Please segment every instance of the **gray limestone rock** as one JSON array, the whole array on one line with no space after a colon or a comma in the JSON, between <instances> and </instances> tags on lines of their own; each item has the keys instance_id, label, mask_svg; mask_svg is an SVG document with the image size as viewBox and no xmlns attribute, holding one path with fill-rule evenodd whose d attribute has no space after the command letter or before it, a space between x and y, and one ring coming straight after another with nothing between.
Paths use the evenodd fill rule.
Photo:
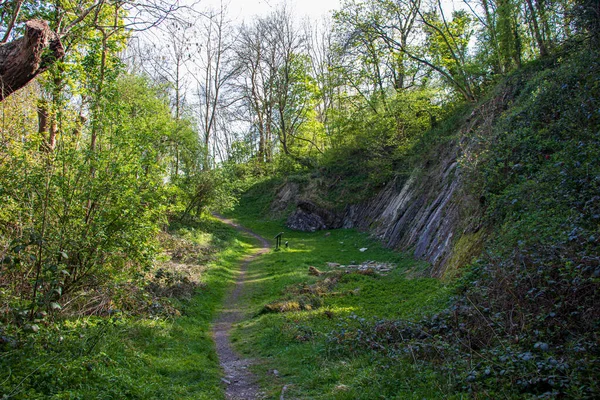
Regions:
<instances>
[{"instance_id":1,"label":"gray limestone rock","mask_svg":"<svg viewBox=\"0 0 600 400\"><path fill-rule=\"evenodd\" d=\"M313 232L327 228L323 220L319 215L312 213L307 212L301 209L298 209L288 217L287 222L287 226L291 229L306 232Z\"/></svg>"}]
</instances>

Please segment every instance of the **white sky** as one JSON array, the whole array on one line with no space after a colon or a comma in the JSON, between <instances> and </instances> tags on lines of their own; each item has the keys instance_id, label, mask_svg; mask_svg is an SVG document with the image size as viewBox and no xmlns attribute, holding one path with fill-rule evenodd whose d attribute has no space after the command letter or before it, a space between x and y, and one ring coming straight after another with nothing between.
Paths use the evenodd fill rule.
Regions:
<instances>
[{"instance_id":1,"label":"white sky","mask_svg":"<svg viewBox=\"0 0 600 400\"><path fill-rule=\"evenodd\" d=\"M231 18L249 19L256 15L265 15L282 3L282 0L223 0L223 4L229 4L228 8ZM301 18L307 16L313 19L320 19L321 16L329 14L329 11L340 8L340 0L286 0L294 14ZM221 0L201 0L199 4L199 9L208 6L219 7Z\"/></svg>"},{"instance_id":2,"label":"white sky","mask_svg":"<svg viewBox=\"0 0 600 400\"><path fill-rule=\"evenodd\" d=\"M230 17L234 19L244 20L248 20L257 15L265 15L282 3L286 3L291 7L293 14L297 16L299 21L304 17L308 17L312 20L317 20L326 15L330 15L330 11L339 9L341 4L341 0L193 0L198 2L197 9L203 9L211 6L218 9L221 3L228 4L228 9ZM449 15L454 10L466 8L463 0L442 0L442 5L445 12Z\"/></svg>"}]
</instances>

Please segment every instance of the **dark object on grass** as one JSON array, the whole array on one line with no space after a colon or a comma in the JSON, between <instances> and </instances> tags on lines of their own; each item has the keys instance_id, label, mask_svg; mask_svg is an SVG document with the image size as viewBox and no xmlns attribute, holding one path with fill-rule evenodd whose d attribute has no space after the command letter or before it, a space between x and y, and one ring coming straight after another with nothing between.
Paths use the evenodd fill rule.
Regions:
<instances>
[{"instance_id":1,"label":"dark object on grass","mask_svg":"<svg viewBox=\"0 0 600 400\"><path fill-rule=\"evenodd\" d=\"M283 234L283 232L279 232L274 238L276 241L276 243L275 250L279 250L281 245L281 238ZM287 242L285 243L287 244ZM285 246L287 247L287 245Z\"/></svg>"}]
</instances>

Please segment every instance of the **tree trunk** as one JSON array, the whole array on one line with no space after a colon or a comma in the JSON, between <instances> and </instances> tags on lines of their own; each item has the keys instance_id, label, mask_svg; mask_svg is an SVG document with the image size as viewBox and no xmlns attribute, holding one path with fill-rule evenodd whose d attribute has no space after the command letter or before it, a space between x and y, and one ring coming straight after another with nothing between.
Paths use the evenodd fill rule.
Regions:
<instances>
[{"instance_id":1,"label":"tree trunk","mask_svg":"<svg viewBox=\"0 0 600 400\"><path fill-rule=\"evenodd\" d=\"M490 6L488 0L481 0L485 15L485 19L490 37L491 44L493 48L494 59L494 63L493 67L494 73L499 74L504 74L505 72L504 65L500 48L498 41L497 29L497 24L490 10Z\"/></svg>"},{"instance_id":2,"label":"tree trunk","mask_svg":"<svg viewBox=\"0 0 600 400\"><path fill-rule=\"evenodd\" d=\"M536 11L532 3L532 0L525 0L529 8L531 18L532 26L536 42L537 42L539 51L542 58L548 55L548 51L538 23L538 19L536 13Z\"/></svg>"},{"instance_id":3,"label":"tree trunk","mask_svg":"<svg viewBox=\"0 0 600 400\"><path fill-rule=\"evenodd\" d=\"M23 87L41 73L48 69L51 65L64 56L64 49L57 35L51 30L46 22L39 20L32 20L27 22L25 36L6 44L0 45L0 102L14 92Z\"/></svg>"},{"instance_id":4,"label":"tree trunk","mask_svg":"<svg viewBox=\"0 0 600 400\"><path fill-rule=\"evenodd\" d=\"M41 136L46 139L48 131L48 104L44 101L40 101L37 107L38 119L38 131Z\"/></svg>"},{"instance_id":5,"label":"tree trunk","mask_svg":"<svg viewBox=\"0 0 600 400\"><path fill-rule=\"evenodd\" d=\"M48 103L43 101L38 104L38 129L43 141L40 150L53 151L56 145L56 139L58 132L58 127L56 117L51 111Z\"/></svg>"}]
</instances>

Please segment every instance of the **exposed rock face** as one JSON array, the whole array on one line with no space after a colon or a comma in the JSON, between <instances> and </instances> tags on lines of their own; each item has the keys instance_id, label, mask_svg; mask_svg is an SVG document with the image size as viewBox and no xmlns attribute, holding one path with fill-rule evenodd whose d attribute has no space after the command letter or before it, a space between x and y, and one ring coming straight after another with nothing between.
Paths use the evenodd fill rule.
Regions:
<instances>
[{"instance_id":1,"label":"exposed rock face","mask_svg":"<svg viewBox=\"0 0 600 400\"><path fill-rule=\"evenodd\" d=\"M287 226L291 229L306 232L313 232L327 228L324 222L321 217L316 214L308 213L301 209L298 209L292 214L288 217L287 222Z\"/></svg>"},{"instance_id":2,"label":"exposed rock face","mask_svg":"<svg viewBox=\"0 0 600 400\"><path fill-rule=\"evenodd\" d=\"M298 202L297 209L287 218L287 226L292 229L307 232L314 232L318 230L334 228L338 228L342 226L342 217L328 210L319 207L312 202L303 200Z\"/></svg>"},{"instance_id":3,"label":"exposed rock face","mask_svg":"<svg viewBox=\"0 0 600 400\"><path fill-rule=\"evenodd\" d=\"M423 174L416 171L401 186L394 182L381 191L371 200L366 203L347 207L344 217L343 227L348 228L354 227L363 230L367 230L384 242L386 246L406 251L411 249L416 257L432 263L432 276L439 276L443 274L444 267L452 255L453 245L461 234L476 224L472 222L478 219L476 211L466 219L461 217L468 208L472 207L472 203L465 198L461 190L461 176L457 161L458 149L454 148L449 150L438 163ZM473 221L468 220L472 216Z\"/></svg>"},{"instance_id":4,"label":"exposed rock face","mask_svg":"<svg viewBox=\"0 0 600 400\"><path fill-rule=\"evenodd\" d=\"M389 247L413 253L415 257L431 262L430 275L437 277L444 275L449 267L457 268L471 261L472 256L480 253L486 234L485 229L481 230L484 199L475 199L463 183L463 175L467 169L476 170L481 138L488 137L495 120L507 107L514 95L514 88L500 93L494 98L476 108L466 120L460 132L460 138L437 148L438 159L425 161L415 169L407 180L398 178L374 195L372 199L361 204L348 205L342 212L335 213L318 207L311 203L299 201L297 210L288 221L289 227L300 226L299 221L304 219L309 230L341 228L356 228L371 233Z\"/></svg>"},{"instance_id":5,"label":"exposed rock face","mask_svg":"<svg viewBox=\"0 0 600 400\"><path fill-rule=\"evenodd\" d=\"M295 202L299 193L299 184L291 182L288 182L284 185L278 191L276 197L271 204L271 211L274 213L280 213L286 210L289 205L293 202Z\"/></svg>"},{"instance_id":6,"label":"exposed rock face","mask_svg":"<svg viewBox=\"0 0 600 400\"><path fill-rule=\"evenodd\" d=\"M415 257L432 263L431 276L443 276L445 267L453 255L453 247L464 233L470 233L478 228L480 211L476 202L466 196L462 188L461 173L457 159L460 152L460 146L449 146L441 155L439 161L415 170L411 176L403 182L397 179L391 182L370 200L362 204L349 205L342 213L334 213L307 201L299 201L295 212L290 215L287 221L288 227L302 231L313 232L320 229L347 228L355 228L369 232L389 247L404 251L412 251Z\"/></svg>"}]
</instances>

